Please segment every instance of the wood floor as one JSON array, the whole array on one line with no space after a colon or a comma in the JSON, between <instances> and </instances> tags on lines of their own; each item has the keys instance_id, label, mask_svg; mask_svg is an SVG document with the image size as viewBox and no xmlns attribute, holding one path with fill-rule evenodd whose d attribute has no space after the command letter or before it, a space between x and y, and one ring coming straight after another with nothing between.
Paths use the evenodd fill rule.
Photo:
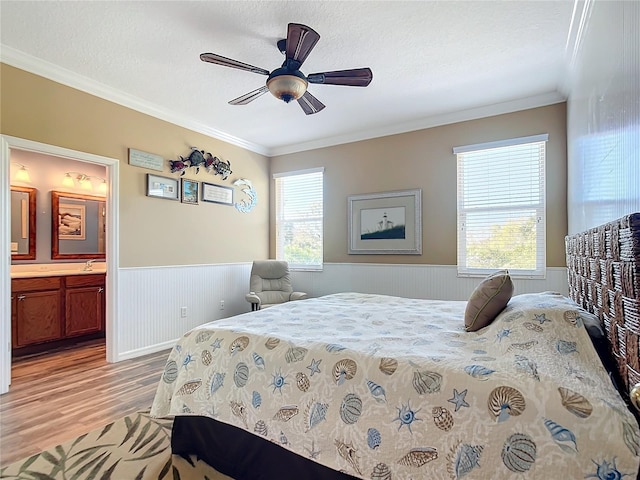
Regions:
<instances>
[{"instance_id":1,"label":"wood floor","mask_svg":"<svg viewBox=\"0 0 640 480\"><path fill-rule=\"evenodd\" d=\"M131 413L150 408L169 350L112 364L107 363L104 343L93 342L77 348L15 360L12 365L12 380L10 391L0 397L0 465L5 465L76 437Z\"/></svg>"}]
</instances>

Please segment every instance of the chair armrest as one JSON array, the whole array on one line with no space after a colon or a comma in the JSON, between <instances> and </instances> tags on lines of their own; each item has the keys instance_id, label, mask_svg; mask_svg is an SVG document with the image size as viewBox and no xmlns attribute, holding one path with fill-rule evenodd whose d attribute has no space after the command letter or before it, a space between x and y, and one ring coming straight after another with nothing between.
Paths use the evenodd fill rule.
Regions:
<instances>
[{"instance_id":1,"label":"chair armrest","mask_svg":"<svg viewBox=\"0 0 640 480\"><path fill-rule=\"evenodd\" d=\"M245 299L251 304L251 312L256 311L261 309L261 299L254 293L256 292L251 292L245 295Z\"/></svg>"},{"instance_id":2,"label":"chair armrest","mask_svg":"<svg viewBox=\"0 0 640 480\"><path fill-rule=\"evenodd\" d=\"M307 293L299 292L292 292L289 297L290 301L305 299L308 297Z\"/></svg>"},{"instance_id":3,"label":"chair armrest","mask_svg":"<svg viewBox=\"0 0 640 480\"><path fill-rule=\"evenodd\" d=\"M249 303L261 305L261 301L260 299L254 292L251 292L245 295L245 298Z\"/></svg>"}]
</instances>

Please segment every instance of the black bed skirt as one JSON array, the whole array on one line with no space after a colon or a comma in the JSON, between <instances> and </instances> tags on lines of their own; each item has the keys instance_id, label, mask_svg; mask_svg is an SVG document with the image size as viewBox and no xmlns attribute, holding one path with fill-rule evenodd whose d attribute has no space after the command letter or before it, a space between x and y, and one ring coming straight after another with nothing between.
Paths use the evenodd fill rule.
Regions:
<instances>
[{"instance_id":1,"label":"black bed skirt","mask_svg":"<svg viewBox=\"0 0 640 480\"><path fill-rule=\"evenodd\" d=\"M207 417L197 416L177 416L174 421L171 439L172 453L183 456L195 455L218 471L237 480L356 480L356 477L330 469L325 466L291 452L274 443L233 426L228 425Z\"/></svg>"}]
</instances>

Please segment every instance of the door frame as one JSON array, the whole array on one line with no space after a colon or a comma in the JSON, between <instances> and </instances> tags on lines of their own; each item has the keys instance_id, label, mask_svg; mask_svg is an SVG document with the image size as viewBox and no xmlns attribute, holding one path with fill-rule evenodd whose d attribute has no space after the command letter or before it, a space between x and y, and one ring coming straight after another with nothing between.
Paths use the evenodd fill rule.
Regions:
<instances>
[{"instance_id":1,"label":"door frame","mask_svg":"<svg viewBox=\"0 0 640 480\"><path fill-rule=\"evenodd\" d=\"M0 139L0 219L0 256L0 296L8 300L11 295L11 285L10 268L11 264L10 243L10 164L11 150L22 150L96 164L105 166L109 189L106 198L107 207L106 262L107 267L106 284L106 361L112 363L117 360L118 342L118 296L119 232L119 160L111 158L1 134ZM0 307L0 394L8 392L11 381L11 301L2 301Z\"/></svg>"}]
</instances>

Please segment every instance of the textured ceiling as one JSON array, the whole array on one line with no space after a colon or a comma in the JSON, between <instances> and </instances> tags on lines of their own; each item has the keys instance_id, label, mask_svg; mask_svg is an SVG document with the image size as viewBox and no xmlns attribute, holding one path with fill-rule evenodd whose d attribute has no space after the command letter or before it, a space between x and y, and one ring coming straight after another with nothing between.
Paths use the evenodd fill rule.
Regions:
<instances>
[{"instance_id":1,"label":"textured ceiling","mask_svg":"<svg viewBox=\"0 0 640 480\"><path fill-rule=\"evenodd\" d=\"M574 2L558 1L273 1L0 1L2 61L267 155L272 155L406 131L496 113L552 103L562 99L560 92L566 70L566 46ZM367 88L310 84L309 91L327 106L323 111L307 117L296 103L286 104L267 94L244 106L231 106L226 102L265 84L265 76L201 62L198 54L212 52L272 71L282 64L283 57L276 47L277 40L285 37L288 22L310 25L322 37L301 68L304 73L370 67L375 77Z\"/></svg>"}]
</instances>

